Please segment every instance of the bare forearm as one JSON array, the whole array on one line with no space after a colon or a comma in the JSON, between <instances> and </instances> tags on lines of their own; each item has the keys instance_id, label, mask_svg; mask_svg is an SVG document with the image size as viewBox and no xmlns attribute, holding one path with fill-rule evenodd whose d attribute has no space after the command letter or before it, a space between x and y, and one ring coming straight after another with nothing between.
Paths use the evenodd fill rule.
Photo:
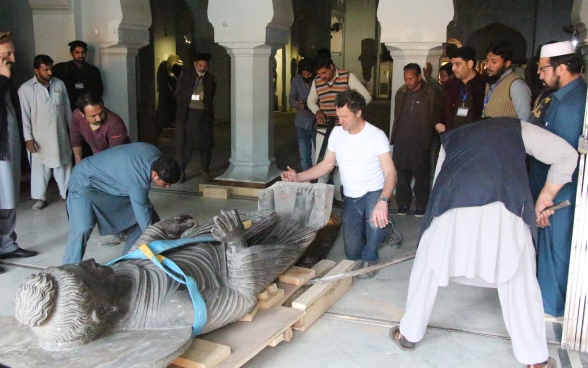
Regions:
<instances>
[{"instance_id":1,"label":"bare forearm","mask_svg":"<svg viewBox=\"0 0 588 368\"><path fill-rule=\"evenodd\" d=\"M302 182L311 180L319 178L327 174L333 170L334 166L333 164L330 164L324 161L323 161L309 169L298 174L298 181Z\"/></svg>"},{"instance_id":2,"label":"bare forearm","mask_svg":"<svg viewBox=\"0 0 588 368\"><path fill-rule=\"evenodd\" d=\"M396 185L397 181L397 176L395 171L385 174L385 178L384 185L382 190L381 197L388 198L390 198Z\"/></svg>"},{"instance_id":3,"label":"bare forearm","mask_svg":"<svg viewBox=\"0 0 588 368\"><path fill-rule=\"evenodd\" d=\"M72 147L73 152L75 161L76 164L80 162L81 161L83 157L82 156L82 147Z\"/></svg>"}]
</instances>

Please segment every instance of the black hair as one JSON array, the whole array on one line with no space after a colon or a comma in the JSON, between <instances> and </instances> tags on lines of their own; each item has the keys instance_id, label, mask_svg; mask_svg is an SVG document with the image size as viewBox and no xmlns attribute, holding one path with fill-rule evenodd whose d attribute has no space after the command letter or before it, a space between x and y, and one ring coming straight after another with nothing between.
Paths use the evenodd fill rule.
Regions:
<instances>
[{"instance_id":1,"label":"black hair","mask_svg":"<svg viewBox=\"0 0 588 368\"><path fill-rule=\"evenodd\" d=\"M76 40L69 43L68 44L70 47L70 53L74 53L72 52L78 47L82 47L84 50L84 52L87 52L88 48L87 43L83 41L77 40Z\"/></svg>"},{"instance_id":2,"label":"black hair","mask_svg":"<svg viewBox=\"0 0 588 368\"><path fill-rule=\"evenodd\" d=\"M318 50L317 50L316 54L317 58L319 56L324 56L330 59L331 57L331 53L329 49L327 48L322 48Z\"/></svg>"},{"instance_id":3,"label":"black hair","mask_svg":"<svg viewBox=\"0 0 588 368\"><path fill-rule=\"evenodd\" d=\"M324 55L320 55L320 54L315 58L314 63L314 71L316 72L321 69L324 68L329 68L333 63L332 58L331 60L330 56Z\"/></svg>"},{"instance_id":4,"label":"black hair","mask_svg":"<svg viewBox=\"0 0 588 368\"><path fill-rule=\"evenodd\" d=\"M298 73L300 74L304 71L310 72L313 73L315 72L314 68L314 64L312 60L309 58L305 58L301 60L300 60L298 64Z\"/></svg>"},{"instance_id":5,"label":"black hair","mask_svg":"<svg viewBox=\"0 0 588 368\"><path fill-rule=\"evenodd\" d=\"M347 105L348 109L355 114L356 113L361 110L363 112L366 106L366 101L364 97L360 93L355 90L346 90L336 95L335 103L336 107L341 108Z\"/></svg>"},{"instance_id":6,"label":"black hair","mask_svg":"<svg viewBox=\"0 0 588 368\"><path fill-rule=\"evenodd\" d=\"M406 71L411 70L415 71L417 75L420 75L421 73L421 68L418 64L414 63L410 63L405 66L404 66L403 70Z\"/></svg>"},{"instance_id":7,"label":"black hair","mask_svg":"<svg viewBox=\"0 0 588 368\"><path fill-rule=\"evenodd\" d=\"M441 71L445 71L449 77L450 76L453 75L452 65L451 63L447 63L440 67L442 68L439 69L440 73Z\"/></svg>"},{"instance_id":8,"label":"black hair","mask_svg":"<svg viewBox=\"0 0 588 368\"><path fill-rule=\"evenodd\" d=\"M76 101L75 106L79 109L82 114L85 114L84 110L87 105L98 106L96 105L104 106L104 103L102 98L95 93L93 92L89 92L82 94Z\"/></svg>"},{"instance_id":9,"label":"black hair","mask_svg":"<svg viewBox=\"0 0 588 368\"><path fill-rule=\"evenodd\" d=\"M180 166L176 160L171 158L166 158L162 157L155 160L151 165L151 170L156 172L156 173L163 182L167 184L174 184L178 182L180 178L181 174Z\"/></svg>"},{"instance_id":10,"label":"black hair","mask_svg":"<svg viewBox=\"0 0 588 368\"><path fill-rule=\"evenodd\" d=\"M571 74L580 74L584 63L582 55L576 52L577 53L550 57L550 64L554 66L554 68L562 64L567 66L568 70Z\"/></svg>"},{"instance_id":11,"label":"black hair","mask_svg":"<svg viewBox=\"0 0 588 368\"><path fill-rule=\"evenodd\" d=\"M48 55L40 54L34 57L33 64L34 69L39 69L42 63L43 64L49 66L49 65L53 65L54 61Z\"/></svg>"},{"instance_id":12,"label":"black hair","mask_svg":"<svg viewBox=\"0 0 588 368\"><path fill-rule=\"evenodd\" d=\"M501 41L499 42L495 42L490 45L487 51L487 54L491 52L496 55L501 57L505 61L512 61L513 56L514 54L514 50L510 42L506 41Z\"/></svg>"},{"instance_id":13,"label":"black hair","mask_svg":"<svg viewBox=\"0 0 588 368\"><path fill-rule=\"evenodd\" d=\"M476 49L470 46L463 46L463 47L456 49L453 53L451 57L454 58L459 58L463 59L466 63L470 60L474 62L474 66L476 63Z\"/></svg>"}]
</instances>

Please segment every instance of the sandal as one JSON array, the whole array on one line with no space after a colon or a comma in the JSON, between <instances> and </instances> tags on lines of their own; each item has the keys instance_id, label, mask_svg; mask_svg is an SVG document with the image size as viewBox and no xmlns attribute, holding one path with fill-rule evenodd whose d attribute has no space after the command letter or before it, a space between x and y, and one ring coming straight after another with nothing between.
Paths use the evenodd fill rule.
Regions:
<instances>
[{"instance_id":1,"label":"sandal","mask_svg":"<svg viewBox=\"0 0 588 368\"><path fill-rule=\"evenodd\" d=\"M407 351L412 351L415 349L416 343L411 342L406 339L400 332L399 326L394 326L396 327L391 328L389 334L390 337L402 350Z\"/></svg>"},{"instance_id":2,"label":"sandal","mask_svg":"<svg viewBox=\"0 0 588 368\"><path fill-rule=\"evenodd\" d=\"M553 358L549 357L548 358L547 362L530 365L527 365L528 368L540 368L538 367L545 368L557 368L557 363Z\"/></svg>"}]
</instances>

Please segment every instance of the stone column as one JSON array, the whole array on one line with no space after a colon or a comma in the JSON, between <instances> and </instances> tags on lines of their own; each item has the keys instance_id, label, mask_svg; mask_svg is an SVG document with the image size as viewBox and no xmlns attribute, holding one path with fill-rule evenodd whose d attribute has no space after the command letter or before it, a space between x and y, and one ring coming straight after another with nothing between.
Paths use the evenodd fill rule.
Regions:
<instances>
[{"instance_id":1,"label":"stone column","mask_svg":"<svg viewBox=\"0 0 588 368\"><path fill-rule=\"evenodd\" d=\"M442 43L446 41L447 25L453 18L453 0L441 0L433 2L426 0L415 0L408 2L399 2L395 0L380 0L377 12L377 16L381 26L381 33L380 42L385 44L390 51L393 59L393 71L391 91L392 95L391 104L390 131L391 133L394 116L395 101L394 97L397 90L404 84L403 75L403 67L409 63L416 63L424 68L428 60L434 67L433 74L438 70L438 60L442 53Z\"/></svg>"},{"instance_id":2,"label":"stone column","mask_svg":"<svg viewBox=\"0 0 588 368\"><path fill-rule=\"evenodd\" d=\"M34 44L35 42L35 54L45 54L50 56L56 63L70 60L71 58L67 44L75 39L75 29L74 14L70 0L28 0L33 14Z\"/></svg>"},{"instance_id":3,"label":"stone column","mask_svg":"<svg viewBox=\"0 0 588 368\"><path fill-rule=\"evenodd\" d=\"M137 107L137 91L136 68L136 58L140 45L117 45L109 47L100 48L102 76L105 87L104 101L107 107L118 114L126 124L129 136L132 142L138 142Z\"/></svg>"},{"instance_id":4,"label":"stone column","mask_svg":"<svg viewBox=\"0 0 588 368\"><path fill-rule=\"evenodd\" d=\"M213 181L218 184L264 188L272 184L279 177L280 171L275 164L273 144L274 136L272 117L273 88L271 82L270 58L272 50L283 46L288 40L290 27L293 21L293 12L291 0L252 0L245 2L237 2L230 0L210 0L208 7L209 19L214 28L215 42L226 48L231 58L231 156L229 169Z\"/></svg>"}]
</instances>

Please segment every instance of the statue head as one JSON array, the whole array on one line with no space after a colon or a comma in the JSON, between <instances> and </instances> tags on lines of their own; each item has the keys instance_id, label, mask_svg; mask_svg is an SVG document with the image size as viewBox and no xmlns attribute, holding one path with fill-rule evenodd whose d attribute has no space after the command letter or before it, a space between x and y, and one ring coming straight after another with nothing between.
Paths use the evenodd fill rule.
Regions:
<instances>
[{"instance_id":1,"label":"statue head","mask_svg":"<svg viewBox=\"0 0 588 368\"><path fill-rule=\"evenodd\" d=\"M78 347L93 341L102 335L109 327L109 317L113 316L117 310L116 301L116 280L112 268L96 264L94 260L90 259L77 264L64 265L59 267L50 267L38 274L31 275L24 283L20 285L15 298L15 318L20 322L29 326L39 339L41 347L47 350L64 350Z\"/></svg>"}]
</instances>

